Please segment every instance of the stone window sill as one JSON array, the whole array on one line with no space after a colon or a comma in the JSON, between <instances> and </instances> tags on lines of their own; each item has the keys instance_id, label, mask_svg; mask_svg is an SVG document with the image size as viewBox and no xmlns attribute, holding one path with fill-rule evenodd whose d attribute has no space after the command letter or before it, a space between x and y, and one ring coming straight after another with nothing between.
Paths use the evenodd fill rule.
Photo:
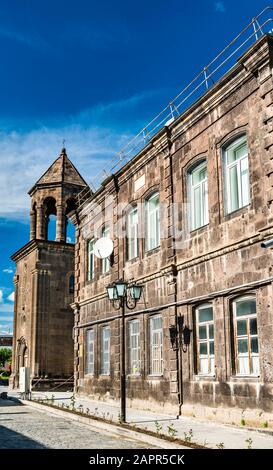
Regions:
<instances>
[{"instance_id":1,"label":"stone window sill","mask_svg":"<svg viewBox=\"0 0 273 470\"><path fill-rule=\"evenodd\" d=\"M194 378L195 381L200 381L205 380L214 381L216 380L216 376L215 374L211 375L213 374L197 374L199 375L195 375Z\"/></svg>"},{"instance_id":2,"label":"stone window sill","mask_svg":"<svg viewBox=\"0 0 273 470\"><path fill-rule=\"evenodd\" d=\"M235 382L246 381L258 382L261 379L259 375L235 375L230 377L230 380Z\"/></svg>"},{"instance_id":3,"label":"stone window sill","mask_svg":"<svg viewBox=\"0 0 273 470\"><path fill-rule=\"evenodd\" d=\"M163 378L163 374L150 374L147 376L147 380L158 380Z\"/></svg>"}]
</instances>

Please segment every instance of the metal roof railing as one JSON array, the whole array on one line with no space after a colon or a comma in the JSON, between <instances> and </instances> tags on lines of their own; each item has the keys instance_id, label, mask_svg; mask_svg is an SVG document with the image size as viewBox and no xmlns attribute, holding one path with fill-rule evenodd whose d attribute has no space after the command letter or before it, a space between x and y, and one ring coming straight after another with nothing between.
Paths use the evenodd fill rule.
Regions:
<instances>
[{"instance_id":1,"label":"metal roof railing","mask_svg":"<svg viewBox=\"0 0 273 470\"><path fill-rule=\"evenodd\" d=\"M193 80L178 93L165 107L162 111L158 114L146 125L125 145L121 148L109 162L109 165L93 177L90 185L91 189L91 194L89 188L85 188L78 196L78 204L81 205L92 193L97 191L103 181L117 171L148 144L150 140L163 126L172 122L191 104L207 90L212 85L223 76L226 71L235 63L237 58L245 52L249 46L249 43L257 41L265 32L270 33L269 25L272 25L273 20L269 15L273 10L271 6L265 8L246 25L240 32L216 57L195 76Z\"/></svg>"}]
</instances>

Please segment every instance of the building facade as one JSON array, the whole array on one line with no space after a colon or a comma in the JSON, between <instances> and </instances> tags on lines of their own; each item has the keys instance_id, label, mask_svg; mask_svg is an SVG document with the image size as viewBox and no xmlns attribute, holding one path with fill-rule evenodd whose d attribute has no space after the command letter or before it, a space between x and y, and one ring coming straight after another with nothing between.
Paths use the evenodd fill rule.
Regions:
<instances>
[{"instance_id":1,"label":"building facade","mask_svg":"<svg viewBox=\"0 0 273 470\"><path fill-rule=\"evenodd\" d=\"M118 399L120 395L120 339L121 315L107 298L106 288L109 284L120 279L143 285L143 295L134 310L126 309L126 387L128 400L136 406L180 409L187 403L273 409L273 367L272 252L261 248L262 240L273 237L273 82L272 77L273 55L273 38L265 34L241 57L229 72L173 122L159 131L139 154L114 175L105 180L99 190L87 197L77 210L78 225L75 258L75 301L73 305L75 317L75 387L77 392L96 397ZM110 259L100 260L94 254L94 241L103 236L110 236L114 242L114 251Z\"/></svg>"},{"instance_id":2,"label":"building facade","mask_svg":"<svg viewBox=\"0 0 273 470\"><path fill-rule=\"evenodd\" d=\"M16 264L16 271L14 279L15 290L13 353L11 383L14 387L18 387L20 366L30 367L32 386L38 388L50 388L67 380L66 385L73 385L73 312L70 305L73 301L74 291L74 243L68 243L66 234L68 219L74 208L76 195L87 185L67 156L64 148L60 155L29 192L31 199L30 224L30 241L11 257ZM53 240L49 240L49 224L51 215L56 217L56 233Z\"/></svg>"}]
</instances>

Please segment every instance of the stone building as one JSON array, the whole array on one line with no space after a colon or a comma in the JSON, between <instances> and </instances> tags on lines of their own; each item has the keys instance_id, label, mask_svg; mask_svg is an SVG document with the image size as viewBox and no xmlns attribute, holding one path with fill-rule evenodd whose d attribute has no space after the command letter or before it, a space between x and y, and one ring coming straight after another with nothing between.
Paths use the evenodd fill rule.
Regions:
<instances>
[{"instance_id":1,"label":"stone building","mask_svg":"<svg viewBox=\"0 0 273 470\"><path fill-rule=\"evenodd\" d=\"M120 339L121 315L107 298L106 287L121 278L144 285L143 295L134 310L126 310L126 384L128 400L136 406L180 409L185 403L192 403L273 409L273 296L272 252L261 247L262 240L273 237L273 81L272 77L273 55L273 38L265 34L240 57L235 65L201 97L172 122L162 128L133 159L105 181L94 194L90 193L77 208L77 239L75 255L75 301L73 305L75 316L75 388L78 393L115 399L120 396ZM114 239L114 251L112 257L103 261L94 256L94 241L104 235Z\"/></svg>"},{"instance_id":2,"label":"stone building","mask_svg":"<svg viewBox=\"0 0 273 470\"><path fill-rule=\"evenodd\" d=\"M65 379L71 378L70 385L73 380L73 330L74 318L70 305L73 301L74 289L74 244L67 242L66 230L69 216L74 210L76 195L87 185L66 155L64 148L60 155L29 192L31 199L30 224L30 241L11 257L16 264L16 273L14 278L15 288L14 332L13 343L13 367L11 382L14 387L18 387L19 369L22 365L30 367L32 382L37 387L50 388L56 383L61 383ZM55 240L49 240L49 224L51 216L56 216L56 235Z\"/></svg>"}]
</instances>

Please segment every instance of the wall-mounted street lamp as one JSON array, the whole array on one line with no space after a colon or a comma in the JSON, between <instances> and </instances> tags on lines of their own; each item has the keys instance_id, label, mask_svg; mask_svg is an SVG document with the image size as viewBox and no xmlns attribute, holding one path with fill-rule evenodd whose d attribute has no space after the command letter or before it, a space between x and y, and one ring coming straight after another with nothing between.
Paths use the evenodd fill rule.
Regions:
<instances>
[{"instance_id":1,"label":"wall-mounted street lamp","mask_svg":"<svg viewBox=\"0 0 273 470\"><path fill-rule=\"evenodd\" d=\"M273 246L273 239L268 239L270 240L266 240L261 243L261 248L264 248L265 249Z\"/></svg>"},{"instance_id":2,"label":"wall-mounted street lamp","mask_svg":"<svg viewBox=\"0 0 273 470\"><path fill-rule=\"evenodd\" d=\"M116 310L121 309L122 316L121 317L121 345L120 368L120 387L121 409L120 416L121 422L126 422L126 386L125 363L125 306L130 310L134 309L141 296L143 289L143 285L133 284L129 284L123 280L119 280L107 286L107 292L109 300L111 301L113 306Z\"/></svg>"}]
</instances>

